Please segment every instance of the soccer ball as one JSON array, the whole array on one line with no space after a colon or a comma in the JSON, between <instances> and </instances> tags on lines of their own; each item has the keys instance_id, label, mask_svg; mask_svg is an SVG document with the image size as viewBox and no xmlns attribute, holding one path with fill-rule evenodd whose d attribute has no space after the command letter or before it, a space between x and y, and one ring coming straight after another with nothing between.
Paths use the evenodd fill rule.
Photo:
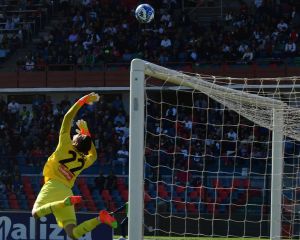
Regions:
<instances>
[{"instance_id":1,"label":"soccer ball","mask_svg":"<svg viewBox=\"0 0 300 240\"><path fill-rule=\"evenodd\" d=\"M151 22L154 18L154 10L151 5L147 4L142 4L138 6L135 11L135 16L140 23L147 23Z\"/></svg>"}]
</instances>

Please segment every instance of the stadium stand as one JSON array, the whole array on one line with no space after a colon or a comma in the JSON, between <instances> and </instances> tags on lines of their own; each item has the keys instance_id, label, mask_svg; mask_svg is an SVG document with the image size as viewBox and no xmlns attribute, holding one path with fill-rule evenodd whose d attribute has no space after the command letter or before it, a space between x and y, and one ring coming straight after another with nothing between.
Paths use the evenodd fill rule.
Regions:
<instances>
[{"instance_id":1,"label":"stadium stand","mask_svg":"<svg viewBox=\"0 0 300 240\"><path fill-rule=\"evenodd\" d=\"M10 0L1 1L0 8L0 60L3 61L10 55L18 49L23 47L31 41L32 36L42 29L53 12L54 6L54 2L43 1L42 3L39 1L26 1Z\"/></svg>"},{"instance_id":2,"label":"stadium stand","mask_svg":"<svg viewBox=\"0 0 300 240\"><path fill-rule=\"evenodd\" d=\"M128 62L136 56L162 65L169 62L217 63L226 61L231 64L249 64L254 62L261 64L286 62L291 63L297 63L299 59L295 56L299 49L298 28L300 24L298 6L295 1L282 1L278 4L265 0L263 6L244 1L234 1L234 7L228 7L222 19L216 18L208 23L194 19L182 11L181 1L171 1L170 5L160 1L152 1L152 5L157 9L154 23L146 27L139 25L132 16L134 7L138 1L119 1L118 3L107 1L84 1L79 4L61 8L61 12L65 15L65 24L59 24L39 39L39 43L32 49L33 55L31 65L36 66L29 70L39 69L39 65L50 64L73 64L78 65L85 69L91 69L102 63ZM140 29L142 34L135 30Z\"/></svg>"},{"instance_id":3,"label":"stadium stand","mask_svg":"<svg viewBox=\"0 0 300 240\"><path fill-rule=\"evenodd\" d=\"M69 7L65 1L61 10L67 17L66 24L54 27L45 38L45 35L35 47L25 70L29 71L37 70L44 64L75 64L88 66L90 70L99 62L129 62L132 58L140 56L145 59L162 64L173 61L178 62L190 61L196 63L205 62L226 61L243 64L255 61L261 64L266 60L273 62L289 60L293 63L300 63L294 53L299 51L299 12L295 6L285 2L280 5L273 5L267 0L263 6L249 6L240 0L240 12L227 12L222 20L212 22L208 25L200 26L186 16L179 19L181 3L168 6L169 11L165 11L166 7L161 1L152 2L157 10L156 22L148 29L144 29L131 19L130 10L138 1L122 1L125 5L111 5L110 1L102 1L97 5L88 1ZM187 207L189 211L194 212L200 207L202 212L230 213L228 211L243 211L237 204L228 209L229 194L232 202L242 204L246 201L264 205L261 196L264 187L260 182L250 181L241 177L244 167L255 173L266 173L269 153L264 135L270 134L265 128L256 128L254 132L251 124L244 119L238 125L238 116L231 112L223 121L232 123L232 127L221 131L217 127L211 129L207 140L201 128L208 122L207 115L213 123L219 124L220 108L217 103L210 101L211 106L208 110L204 108L195 114L195 121L199 124L192 129L205 141L195 142L191 147L194 157L189 165L193 168L203 169L207 172L214 172L220 159L222 163L221 169L224 174L238 172L240 177L235 176L234 181L230 178L221 178L211 174L206 182L202 182L197 176L189 175L186 170L187 160L185 156L187 145L184 141L178 144L176 165L179 170L176 176L176 185L173 190L163 184L146 183L145 200L147 210L152 213L156 209L152 200L158 196L162 199L175 201L173 212L182 212L186 207L182 203L186 187L190 201ZM31 208L43 182L40 173L45 162L56 146L59 129L62 117L71 105L68 95L59 103L55 105L50 96L46 97L37 95L30 104L22 106L13 98L5 99L0 96L0 163L2 167L0 173L0 209L18 209L27 210ZM124 104L119 95L107 94L98 105L81 111L78 117L88 120L99 156L97 163L86 172L87 176L79 177L73 193L83 195L92 204L83 204L77 208L82 211L94 211L105 208L114 210L128 200L128 118ZM10 0L8 4L0 5L0 39L1 44L0 57L5 57L13 50L26 43L33 33L44 24L50 6L33 2L29 5L19 6L24 1L17 1L12 5ZM155 133L166 132L171 135L177 130L179 136L187 137L191 127L190 116L183 113L179 116L183 123L175 126L166 121L161 130L154 119L149 119L148 131ZM160 178L170 182L168 169L160 169L160 176L150 176L155 180ZM238 157L225 153L231 149L232 144L237 144L239 151ZM154 165L159 160L151 153L146 151L147 162ZM254 136L257 140L253 149L247 143L247 139ZM167 109L165 118L174 119L173 109ZM207 106L208 102L203 95L199 100L201 106ZM158 106L152 105L148 109L153 117ZM157 141L154 138L147 142L153 150ZM210 158L202 158L203 151L212 153ZM166 150L170 147L166 141L159 149ZM299 151L299 146L287 146L294 151ZM266 14L273 14L265 21L260 21ZM167 164L170 160L166 154L163 159ZM135 33L139 26L144 34ZM238 163L238 169L233 169L233 163ZM96 179L100 168L102 172ZM218 139L227 139L221 143Z\"/></svg>"}]
</instances>

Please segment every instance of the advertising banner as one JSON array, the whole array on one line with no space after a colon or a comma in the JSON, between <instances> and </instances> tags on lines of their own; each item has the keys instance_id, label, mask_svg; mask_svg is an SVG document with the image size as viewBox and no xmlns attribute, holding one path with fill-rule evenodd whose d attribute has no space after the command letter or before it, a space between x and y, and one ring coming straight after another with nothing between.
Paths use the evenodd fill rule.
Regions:
<instances>
[{"instance_id":1,"label":"advertising banner","mask_svg":"<svg viewBox=\"0 0 300 240\"><path fill-rule=\"evenodd\" d=\"M56 223L54 216L50 215L46 217L43 217L38 220L34 219L29 212L0 212L0 240L71 240L66 235L63 229L59 228ZM99 236L101 236L101 240L113 240L113 233L112 229L108 226L104 224L101 224L91 232L79 239L82 240L94 240L99 239ZM96 214L78 213L77 216L77 223L79 224L84 221L92 218L97 216Z\"/></svg>"}]
</instances>

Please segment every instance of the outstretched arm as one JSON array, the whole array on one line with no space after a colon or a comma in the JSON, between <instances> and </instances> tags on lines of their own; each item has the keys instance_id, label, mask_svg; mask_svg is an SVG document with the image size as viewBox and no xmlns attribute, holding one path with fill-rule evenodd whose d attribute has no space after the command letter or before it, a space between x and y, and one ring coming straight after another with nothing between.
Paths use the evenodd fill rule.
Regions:
<instances>
[{"instance_id":1,"label":"outstretched arm","mask_svg":"<svg viewBox=\"0 0 300 240\"><path fill-rule=\"evenodd\" d=\"M89 94L84 96L77 101L69 110L65 115L61 126L60 133L60 139L61 141L61 137L66 134L69 136L71 128L72 121L81 107L85 104L90 104L90 105L99 100L99 95L93 92Z\"/></svg>"},{"instance_id":2,"label":"outstretched arm","mask_svg":"<svg viewBox=\"0 0 300 240\"><path fill-rule=\"evenodd\" d=\"M79 135L80 134L86 135L90 137L91 135L88 128L86 121L85 121L81 119L76 122L78 129L76 129L76 131ZM92 141L91 148L88 153L87 158L86 168L90 166L94 163L97 158L97 152L93 142Z\"/></svg>"}]
</instances>

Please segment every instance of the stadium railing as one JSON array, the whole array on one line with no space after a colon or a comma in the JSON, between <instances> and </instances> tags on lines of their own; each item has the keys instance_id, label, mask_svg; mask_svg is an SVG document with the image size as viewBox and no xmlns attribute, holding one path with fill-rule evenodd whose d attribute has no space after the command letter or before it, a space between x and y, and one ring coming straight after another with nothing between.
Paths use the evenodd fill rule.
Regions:
<instances>
[{"instance_id":1,"label":"stadium railing","mask_svg":"<svg viewBox=\"0 0 300 240\"><path fill-rule=\"evenodd\" d=\"M10 71L0 71L0 88L52 87L129 87L129 63L102 63L104 64L84 65L65 64L33 65L33 70L30 65L12 66ZM235 64L232 62L222 63L204 63L196 64L189 62L184 63L180 62L169 63L164 66L185 72L194 72L204 74L219 76L237 77L242 78L244 77L251 78L261 77L266 78L277 77L296 76L300 74L298 59L294 59L293 63L273 63L269 62L246 64ZM265 84L274 84L274 78L273 82L265 80ZM32 69L29 71L25 69Z\"/></svg>"}]
</instances>

